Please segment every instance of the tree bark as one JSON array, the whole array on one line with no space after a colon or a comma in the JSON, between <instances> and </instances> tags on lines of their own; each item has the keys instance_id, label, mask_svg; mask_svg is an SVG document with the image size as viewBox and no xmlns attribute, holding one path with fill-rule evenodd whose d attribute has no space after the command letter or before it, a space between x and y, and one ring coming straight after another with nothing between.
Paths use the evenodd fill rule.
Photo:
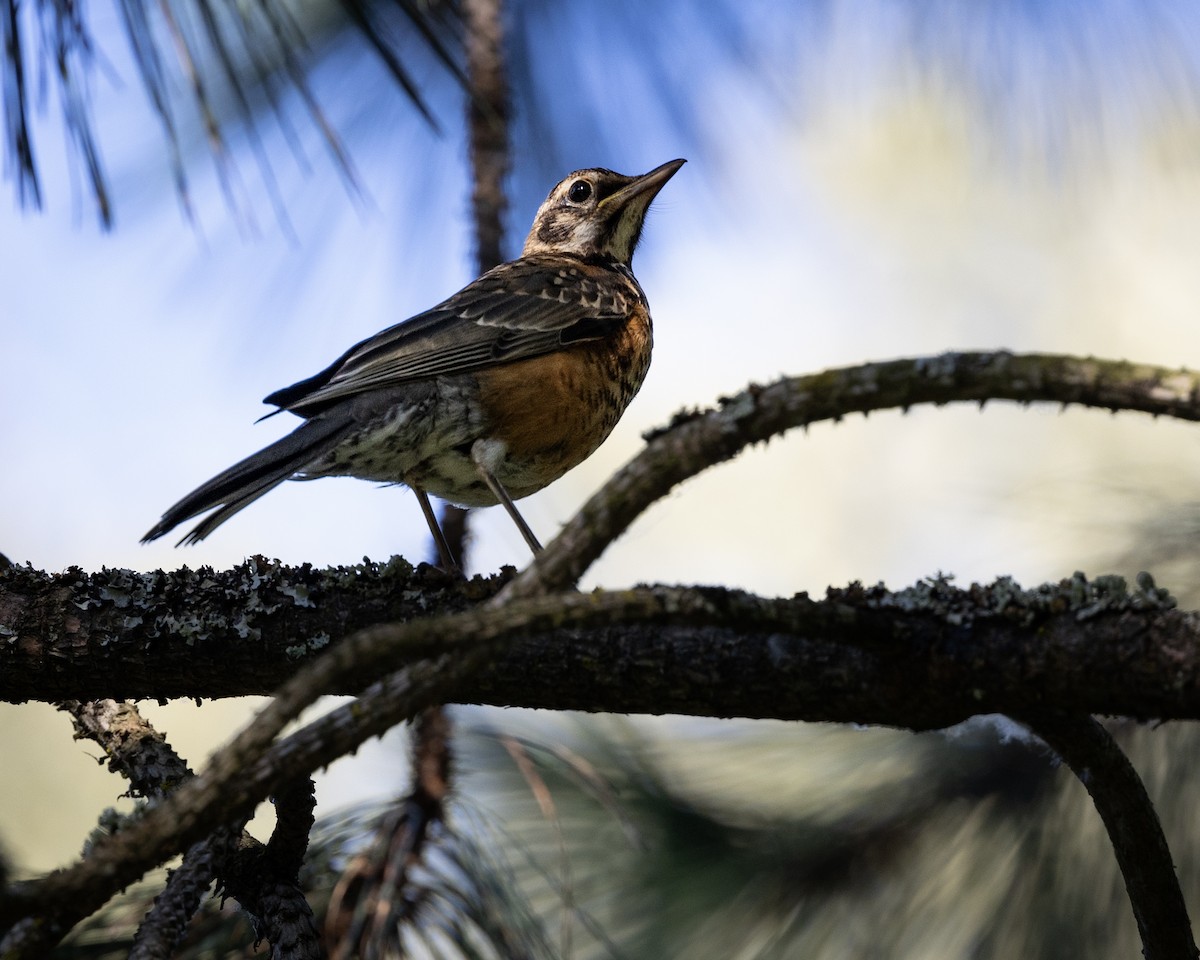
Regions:
<instances>
[{"instance_id":1,"label":"tree bark","mask_svg":"<svg viewBox=\"0 0 1200 960\"><path fill-rule=\"evenodd\" d=\"M560 597L564 616L577 609L592 619L554 628L515 629L482 668L454 687L456 700L500 705L637 713L672 713L878 723L918 729L942 727L979 713L1041 708L1164 719L1200 718L1200 614L1183 612L1147 578L1131 589L1116 576L1088 581L1079 576L1026 591L1007 580L963 590L937 579L897 592L854 585L817 601L804 596L775 601L725 589L658 588ZM305 661L360 628L384 621L403 622L438 614L428 631L444 636L447 651L503 607L458 614L492 598L505 577L459 583L428 566L414 569L402 562L361 566L353 577L343 569L288 568L256 558L228 571L43 573L16 566L0 573L0 648L0 698L8 701L116 698L215 697L271 693ZM604 605L641 595L653 603L654 614L604 613ZM187 622L185 636L165 632ZM246 591L240 604L232 584Z\"/></svg>"}]
</instances>

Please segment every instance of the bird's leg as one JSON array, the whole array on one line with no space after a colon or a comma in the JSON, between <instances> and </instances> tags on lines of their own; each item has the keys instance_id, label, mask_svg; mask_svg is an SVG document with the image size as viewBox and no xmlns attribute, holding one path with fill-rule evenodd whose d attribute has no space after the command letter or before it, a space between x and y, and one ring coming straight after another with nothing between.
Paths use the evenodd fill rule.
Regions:
<instances>
[{"instance_id":1,"label":"bird's leg","mask_svg":"<svg viewBox=\"0 0 1200 960\"><path fill-rule=\"evenodd\" d=\"M481 465L477 465L480 474L493 494L504 507L518 528L533 553L537 554L542 551L542 546L518 510L515 504L503 486L495 476Z\"/></svg>"},{"instance_id":2,"label":"bird's leg","mask_svg":"<svg viewBox=\"0 0 1200 960\"><path fill-rule=\"evenodd\" d=\"M452 574L460 572L460 568L453 558L450 547L438 522L427 493L420 487L413 486L411 487L417 498L437 548L441 561L441 565L445 571Z\"/></svg>"},{"instance_id":3,"label":"bird's leg","mask_svg":"<svg viewBox=\"0 0 1200 960\"><path fill-rule=\"evenodd\" d=\"M479 439L473 444L471 450L471 458L478 472L498 502L503 505L534 554L541 553L542 546L516 507L511 497L496 477L496 471L508 453L506 444L496 439Z\"/></svg>"}]
</instances>

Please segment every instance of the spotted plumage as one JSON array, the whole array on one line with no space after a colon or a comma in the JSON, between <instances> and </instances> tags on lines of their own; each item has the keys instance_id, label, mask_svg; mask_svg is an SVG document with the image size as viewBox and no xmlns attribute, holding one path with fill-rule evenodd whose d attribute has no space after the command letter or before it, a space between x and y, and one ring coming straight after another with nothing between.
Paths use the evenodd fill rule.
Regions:
<instances>
[{"instance_id":1,"label":"spotted plumage","mask_svg":"<svg viewBox=\"0 0 1200 960\"><path fill-rule=\"evenodd\" d=\"M684 162L678 159L636 178L601 169L575 171L557 185L539 209L520 258L494 268L442 303L357 344L320 373L267 396L265 401L306 420L293 433L223 472L171 507L143 540L153 540L187 520L213 509L181 542L198 542L231 516L284 480L344 475L385 482L400 482L414 488L446 564L453 564L428 503L427 493L470 507L503 503L534 550L539 544L511 501L538 491L589 456L610 433L644 379L650 363L652 331L647 301L629 266L651 200Z\"/></svg>"}]
</instances>

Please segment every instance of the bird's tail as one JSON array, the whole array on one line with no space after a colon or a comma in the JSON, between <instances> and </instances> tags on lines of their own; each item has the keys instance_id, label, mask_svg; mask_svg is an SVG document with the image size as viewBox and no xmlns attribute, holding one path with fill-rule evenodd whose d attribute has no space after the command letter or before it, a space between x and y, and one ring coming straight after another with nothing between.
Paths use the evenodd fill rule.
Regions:
<instances>
[{"instance_id":1,"label":"bird's tail","mask_svg":"<svg viewBox=\"0 0 1200 960\"><path fill-rule=\"evenodd\" d=\"M179 545L198 543L229 518L336 446L354 425L350 418L329 417L309 420L290 434L229 468L193 491L167 510L158 524L145 534L141 542L145 543L159 538L180 524L215 507L220 507L179 541Z\"/></svg>"}]
</instances>

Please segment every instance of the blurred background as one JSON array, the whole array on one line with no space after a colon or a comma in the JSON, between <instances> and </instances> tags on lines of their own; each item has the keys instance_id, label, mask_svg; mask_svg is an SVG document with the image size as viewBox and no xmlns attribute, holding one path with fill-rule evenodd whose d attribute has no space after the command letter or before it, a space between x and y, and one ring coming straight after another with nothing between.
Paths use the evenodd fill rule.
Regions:
<instances>
[{"instance_id":1,"label":"blurred background","mask_svg":"<svg viewBox=\"0 0 1200 960\"><path fill-rule=\"evenodd\" d=\"M515 256L539 201L567 170L596 164L635 174L680 155L690 162L656 200L634 266L654 308L656 348L648 381L612 437L593 458L521 508L543 541L674 412L776 377L873 360L962 349L1053 351L1194 367L1200 364L1200 10L1187 0L725 3L508 0L505 9L513 114L507 252ZM43 569L230 565L252 554L324 565L432 552L412 494L345 479L282 486L192 549L137 542L165 508L206 478L292 428L282 417L255 425L265 394L319 370L351 344L450 295L474 276L463 88L399 9L369 5L438 129L429 124L342 7L314 1L286 7L308 42L294 47L322 117L315 119L279 54L234 59L250 93L243 106L186 1L149 18L175 134L173 148L128 38L129 3L81 7L92 42L66 94L50 58L62 25L45 7L20 7L41 209L9 153L0 226L0 427L0 553ZM560 915L576 956L1071 956L1130 955L1138 946L1109 848L1082 789L996 723L925 737L888 731L461 710L461 815L543 861L540 873L512 865L542 915ZM589 574L586 585L717 582L782 596L860 580L899 587L942 570L966 583L1010 574L1024 583L1147 568L1188 607L1197 607L1200 441L1195 426L1131 415L997 405L876 414L787 436L696 479L650 510ZM74 857L97 812L123 789L69 735L69 722L46 706L0 708L0 839L23 872L50 868ZM1195 914L1194 737L1176 728L1126 733L1160 804ZM327 773L319 787L323 813L404 789L405 739L395 734ZM194 766L245 719L252 703L145 707ZM620 802L601 802L561 751L540 751L564 818L547 822L497 733L586 755ZM501 510L472 514L471 570L525 564L528 550ZM106 231L80 151L79 103L89 110L114 222ZM222 138L218 151L171 43L191 36ZM333 128L348 160L340 163L321 126ZM14 106L11 68L3 107L11 129ZM417 5L453 22L455 5Z\"/></svg>"}]
</instances>

